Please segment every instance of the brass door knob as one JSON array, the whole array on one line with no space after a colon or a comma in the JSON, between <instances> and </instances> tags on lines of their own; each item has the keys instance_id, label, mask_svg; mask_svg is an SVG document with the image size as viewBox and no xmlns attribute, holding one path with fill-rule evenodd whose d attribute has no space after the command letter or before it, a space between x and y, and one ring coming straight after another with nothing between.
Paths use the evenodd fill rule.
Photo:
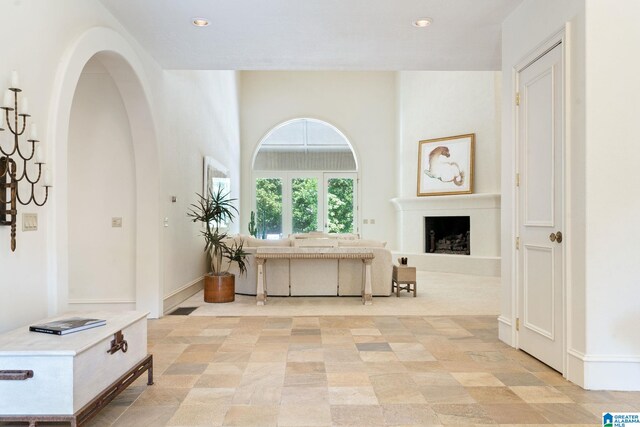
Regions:
<instances>
[{"instance_id":1,"label":"brass door knob","mask_svg":"<svg viewBox=\"0 0 640 427\"><path fill-rule=\"evenodd\" d=\"M557 233L551 233L549 236L550 241L553 242L561 243L563 239L563 237L562 232L558 231Z\"/></svg>"}]
</instances>

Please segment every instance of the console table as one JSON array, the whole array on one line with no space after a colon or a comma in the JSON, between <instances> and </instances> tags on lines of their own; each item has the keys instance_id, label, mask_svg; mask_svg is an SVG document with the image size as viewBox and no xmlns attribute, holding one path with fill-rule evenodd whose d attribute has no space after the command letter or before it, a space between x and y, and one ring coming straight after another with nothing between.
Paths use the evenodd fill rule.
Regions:
<instances>
[{"instance_id":1,"label":"console table","mask_svg":"<svg viewBox=\"0 0 640 427\"><path fill-rule=\"evenodd\" d=\"M267 293L265 287L265 267L267 259L304 259L309 260L316 259L320 260L361 259L364 264L364 274L361 291L363 305L372 305L371 263L374 257L373 251L369 249L353 247L263 247L259 247L256 252L257 272L256 295L257 305L264 305L267 298Z\"/></svg>"},{"instance_id":2,"label":"console table","mask_svg":"<svg viewBox=\"0 0 640 427\"><path fill-rule=\"evenodd\" d=\"M147 352L147 312L91 312L66 314L32 323L40 323L72 317L81 317L105 319L106 325L60 336L28 331L28 326L0 335L0 417L0 421L17 422L28 422L31 427L40 422L67 422L72 426L82 425L94 416L124 389L146 371L149 385L153 384L153 358Z\"/></svg>"}]
</instances>

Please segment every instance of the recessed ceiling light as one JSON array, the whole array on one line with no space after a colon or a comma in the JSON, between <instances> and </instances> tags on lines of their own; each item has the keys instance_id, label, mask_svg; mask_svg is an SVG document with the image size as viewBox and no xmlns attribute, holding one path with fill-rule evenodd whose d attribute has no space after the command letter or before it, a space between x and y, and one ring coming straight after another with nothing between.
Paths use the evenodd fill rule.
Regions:
<instances>
[{"instance_id":1,"label":"recessed ceiling light","mask_svg":"<svg viewBox=\"0 0 640 427\"><path fill-rule=\"evenodd\" d=\"M209 21L207 19L203 18L194 18L192 21L193 25L197 27L204 27L209 25Z\"/></svg>"},{"instance_id":2,"label":"recessed ceiling light","mask_svg":"<svg viewBox=\"0 0 640 427\"><path fill-rule=\"evenodd\" d=\"M421 28L427 27L432 24L432 19L427 17L423 17L425 18L420 18L413 22L413 26Z\"/></svg>"}]
</instances>

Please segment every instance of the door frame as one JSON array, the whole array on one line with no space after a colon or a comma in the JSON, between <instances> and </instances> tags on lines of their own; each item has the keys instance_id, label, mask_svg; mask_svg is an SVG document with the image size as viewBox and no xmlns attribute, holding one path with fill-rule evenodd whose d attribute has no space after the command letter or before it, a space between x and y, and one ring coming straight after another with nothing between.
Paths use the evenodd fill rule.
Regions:
<instances>
[{"instance_id":1,"label":"door frame","mask_svg":"<svg viewBox=\"0 0 640 427\"><path fill-rule=\"evenodd\" d=\"M571 239L572 233L569 199L571 201L570 184L570 125L570 106L568 102L570 98L570 88L569 79L570 71L569 54L570 50L569 29L570 24L566 23L561 30L557 32L540 44L521 59L512 69L512 79L513 85L511 92L514 101L519 87L521 71L559 45L561 47L563 70L562 76L563 86L562 102L563 126L562 168L560 175L563 183L562 218L564 226L564 234ZM520 189L516 183L516 177L520 170L520 156L521 142L519 138L519 110L513 101L512 111L514 148L513 157L512 183L514 190L514 195L512 209L513 220L511 257L514 261L511 273L512 293L512 313L511 324L512 342L515 348L519 349L519 333L516 328L516 319L520 318L522 313L519 313L520 285L518 279L521 266L515 243L520 231ZM568 378L568 356L571 345L570 341L571 325L570 321L571 317L571 261L568 241L562 248L562 300L563 334L562 347L563 351L562 364L562 375Z\"/></svg>"}]
</instances>

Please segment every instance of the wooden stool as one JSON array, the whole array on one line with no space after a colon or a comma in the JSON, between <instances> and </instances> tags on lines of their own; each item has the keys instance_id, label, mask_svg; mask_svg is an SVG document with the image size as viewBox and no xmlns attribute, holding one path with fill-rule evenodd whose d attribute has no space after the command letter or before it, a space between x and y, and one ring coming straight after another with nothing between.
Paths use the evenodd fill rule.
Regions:
<instances>
[{"instance_id":1,"label":"wooden stool","mask_svg":"<svg viewBox=\"0 0 640 427\"><path fill-rule=\"evenodd\" d=\"M417 296L416 267L411 267L404 265L393 265L392 284L392 293L394 289L398 298L401 290L405 290L409 292L413 292L413 297Z\"/></svg>"}]
</instances>

